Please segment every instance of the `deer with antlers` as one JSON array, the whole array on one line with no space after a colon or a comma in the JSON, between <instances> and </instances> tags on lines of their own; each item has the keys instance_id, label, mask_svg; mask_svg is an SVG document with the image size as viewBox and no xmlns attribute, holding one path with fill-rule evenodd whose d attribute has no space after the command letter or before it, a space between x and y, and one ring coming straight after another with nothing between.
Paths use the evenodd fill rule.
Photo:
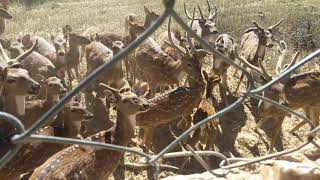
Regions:
<instances>
[{"instance_id":1,"label":"deer with antlers","mask_svg":"<svg viewBox=\"0 0 320 180\"><path fill-rule=\"evenodd\" d=\"M320 72L307 72L309 73L304 73L293 76L288 76L284 78L264 91L263 96L267 98L271 99L287 106L293 109L303 108L305 113L308 118L310 118L316 126L319 122L319 113L318 115L319 104L316 97L319 95L320 83ZM273 130L271 134L271 143L269 151L270 153L272 151L275 143L276 138L280 131L282 123L286 114L286 113L280 110L271 104L267 102L260 101L258 107L262 120L257 124L257 128L261 127L260 126L271 118L275 119L275 124ZM267 72L264 67L261 60L258 61L260 68L252 65L245 59L240 56L236 57L247 66L253 70L252 73L254 80L260 84L265 84L273 79ZM285 43L281 40L279 47L280 55L277 63L276 70L276 76L289 68L294 65L298 57L299 52L295 53L291 61L288 65L283 65L284 57L287 51Z\"/></svg>"},{"instance_id":2,"label":"deer with antlers","mask_svg":"<svg viewBox=\"0 0 320 180\"><path fill-rule=\"evenodd\" d=\"M123 152L121 152L86 146L73 145L57 153L46 161L45 163L36 169L30 178L31 180L40 179L67 179L75 177L82 179L104 179L108 178L118 165L120 159L123 155ZM117 122L115 127L106 131L102 131L86 139L88 140L124 146L128 145L134 135L135 125L135 117L137 114L148 110L149 104L145 101L137 97L137 95L131 92L120 93L120 91L103 84L100 84L100 88L105 89L104 92L108 100L116 105L117 109L118 109ZM73 157L82 157L77 159Z\"/></svg>"},{"instance_id":3,"label":"deer with antlers","mask_svg":"<svg viewBox=\"0 0 320 180\"><path fill-rule=\"evenodd\" d=\"M280 26L283 21L283 19L280 20L280 21L266 29L261 26L257 22L253 21L253 23L255 27L245 30L245 34L242 37L241 44L240 49L241 47L241 56L253 65L258 67L258 59L264 60L265 54L266 48L270 48L273 47L273 44L269 42L270 40L278 42L274 36L274 31ZM240 85L244 76L245 75L241 74L240 79L236 87L236 91L235 91L237 94ZM235 73L236 75L237 71L237 69Z\"/></svg>"},{"instance_id":4,"label":"deer with antlers","mask_svg":"<svg viewBox=\"0 0 320 180\"><path fill-rule=\"evenodd\" d=\"M207 18L204 16L200 6L198 5L197 5L200 15L200 17L194 18L192 18L187 10L186 5L186 3L184 3L184 10L187 17L190 20L189 25L191 25L191 29L194 30L199 37L204 37L204 38L210 35L214 35L218 34L218 29L217 31L216 25L213 20L217 15L218 13L217 8L215 5L213 9L212 6L210 4L209 0L207 0L208 11L209 13ZM192 24L191 21L194 21Z\"/></svg>"},{"instance_id":5,"label":"deer with antlers","mask_svg":"<svg viewBox=\"0 0 320 180\"><path fill-rule=\"evenodd\" d=\"M148 100L150 104L150 110L144 113L140 113L137 117L137 125L142 127L144 130L144 137L145 151L148 151L149 147L151 147L153 135L154 128L155 128L162 124L166 124L178 118L184 118L178 125L179 128L184 129L191 126L191 119L190 112L192 112L194 108L198 107L201 101L205 87L205 84L203 76L206 72L201 72L201 68L200 63L198 60L198 52L204 52L209 53L204 50L195 48L191 38L188 38L188 42L191 50L184 48L177 44L172 40L171 33L171 19L169 19L168 30L170 44L178 51L182 54L181 63L186 63L186 69L185 69L188 74L188 83L190 87L180 87L177 89L167 93L161 95L161 96Z\"/></svg>"}]
</instances>

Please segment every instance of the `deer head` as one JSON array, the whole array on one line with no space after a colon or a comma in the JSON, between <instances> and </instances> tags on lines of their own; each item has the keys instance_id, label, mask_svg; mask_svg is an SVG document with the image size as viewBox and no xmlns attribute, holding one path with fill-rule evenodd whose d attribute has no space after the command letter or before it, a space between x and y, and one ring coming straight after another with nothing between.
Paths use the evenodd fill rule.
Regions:
<instances>
[{"instance_id":1,"label":"deer head","mask_svg":"<svg viewBox=\"0 0 320 180\"><path fill-rule=\"evenodd\" d=\"M267 28L264 28L255 21L253 21L253 23L255 27L245 30L245 33L249 33L251 32L255 33L258 37L261 44L267 45L267 40L270 39L276 41L276 39L274 37L274 31L280 26L284 19L283 18L280 20L275 24ZM270 45L272 46L271 43Z\"/></svg>"},{"instance_id":2,"label":"deer head","mask_svg":"<svg viewBox=\"0 0 320 180\"><path fill-rule=\"evenodd\" d=\"M104 89L104 92L106 97L109 102L114 103L119 111L126 115L135 115L141 112L145 112L149 109L149 105L148 102L140 98L134 93L130 91L125 91L121 93L120 94L120 90L115 89L100 82L99 86Z\"/></svg>"},{"instance_id":3,"label":"deer head","mask_svg":"<svg viewBox=\"0 0 320 180\"><path fill-rule=\"evenodd\" d=\"M213 21L216 16L217 16L218 12L216 7L215 5L213 9L212 6L210 4L209 0L207 0L208 12L208 17L206 18L203 14L201 9L199 5L197 5L200 15L201 16L193 19L197 22L193 25L195 26L190 26L194 29L196 29L198 35L202 37L212 34L217 34L218 32L216 25ZM191 21L193 20L186 8L186 4L184 2L184 10L187 17Z\"/></svg>"}]
</instances>

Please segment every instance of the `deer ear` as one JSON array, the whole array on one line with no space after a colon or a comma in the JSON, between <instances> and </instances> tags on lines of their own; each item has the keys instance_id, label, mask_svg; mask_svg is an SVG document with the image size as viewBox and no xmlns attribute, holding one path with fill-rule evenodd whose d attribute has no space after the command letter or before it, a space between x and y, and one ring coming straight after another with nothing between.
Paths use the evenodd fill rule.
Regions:
<instances>
[{"instance_id":1,"label":"deer ear","mask_svg":"<svg viewBox=\"0 0 320 180\"><path fill-rule=\"evenodd\" d=\"M150 13L149 9L145 6L144 5L144 10L146 14L149 14Z\"/></svg>"},{"instance_id":2,"label":"deer ear","mask_svg":"<svg viewBox=\"0 0 320 180\"><path fill-rule=\"evenodd\" d=\"M104 93L107 99L110 103L116 103L117 102L117 98L116 95L109 90L105 90Z\"/></svg>"},{"instance_id":3,"label":"deer ear","mask_svg":"<svg viewBox=\"0 0 320 180\"><path fill-rule=\"evenodd\" d=\"M12 19L12 15L11 15L7 12L8 11L2 8L0 8L0 17L4 19Z\"/></svg>"}]
</instances>

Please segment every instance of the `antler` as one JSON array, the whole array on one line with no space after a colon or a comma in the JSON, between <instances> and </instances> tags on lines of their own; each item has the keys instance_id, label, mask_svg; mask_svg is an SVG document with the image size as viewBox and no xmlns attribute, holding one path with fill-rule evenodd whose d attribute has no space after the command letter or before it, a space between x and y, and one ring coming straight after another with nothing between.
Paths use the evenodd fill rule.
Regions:
<instances>
[{"instance_id":1,"label":"antler","mask_svg":"<svg viewBox=\"0 0 320 180\"><path fill-rule=\"evenodd\" d=\"M192 18L189 13L186 7L186 3L184 3L184 11L188 19L192 20ZM201 20L201 18L195 18L195 20Z\"/></svg>"},{"instance_id":2,"label":"antler","mask_svg":"<svg viewBox=\"0 0 320 180\"><path fill-rule=\"evenodd\" d=\"M8 65L8 64L11 60L10 59L7 55L4 49L3 48L2 44L0 42L0 48L2 56L3 56L4 61L3 63L2 61L3 65Z\"/></svg>"},{"instance_id":3,"label":"antler","mask_svg":"<svg viewBox=\"0 0 320 180\"><path fill-rule=\"evenodd\" d=\"M211 4L210 6L209 0L207 0L208 9L209 15L209 19L212 20L218 13L217 7L215 6L214 5L214 10L211 9Z\"/></svg>"},{"instance_id":4,"label":"antler","mask_svg":"<svg viewBox=\"0 0 320 180\"><path fill-rule=\"evenodd\" d=\"M167 43L178 51L184 56L187 56L188 55L188 51L187 48L184 48L178 45L173 41L171 31L171 17L169 17L168 28L168 35L169 43Z\"/></svg>"},{"instance_id":5,"label":"antler","mask_svg":"<svg viewBox=\"0 0 320 180\"><path fill-rule=\"evenodd\" d=\"M28 56L34 51L38 44L38 39L36 39L36 40L32 47L28 50L22 54L18 56L18 57L14 59L14 61L19 62L21 62L23 60Z\"/></svg>"},{"instance_id":6,"label":"antler","mask_svg":"<svg viewBox=\"0 0 320 180\"><path fill-rule=\"evenodd\" d=\"M269 27L269 28L267 29L272 30L276 28L283 22L284 18L280 19L280 21L276 23L276 24Z\"/></svg>"},{"instance_id":7,"label":"antler","mask_svg":"<svg viewBox=\"0 0 320 180\"><path fill-rule=\"evenodd\" d=\"M264 28L255 21L251 22L260 30L264 30Z\"/></svg>"},{"instance_id":8,"label":"antler","mask_svg":"<svg viewBox=\"0 0 320 180\"><path fill-rule=\"evenodd\" d=\"M109 90L113 93L115 94L119 94L119 90L118 90L107 85L103 83L101 83L100 82L99 87Z\"/></svg>"},{"instance_id":9,"label":"antler","mask_svg":"<svg viewBox=\"0 0 320 180\"><path fill-rule=\"evenodd\" d=\"M205 18L199 5L197 5L200 15L202 20L205 20Z\"/></svg>"},{"instance_id":10,"label":"antler","mask_svg":"<svg viewBox=\"0 0 320 180\"><path fill-rule=\"evenodd\" d=\"M248 62L246 59L242 58L239 54L237 45L235 45L234 48L235 55L238 60L239 60L245 65L252 69L266 78L266 79L271 80L272 78L267 72L262 63L262 59L258 58L259 67L257 67Z\"/></svg>"}]
</instances>

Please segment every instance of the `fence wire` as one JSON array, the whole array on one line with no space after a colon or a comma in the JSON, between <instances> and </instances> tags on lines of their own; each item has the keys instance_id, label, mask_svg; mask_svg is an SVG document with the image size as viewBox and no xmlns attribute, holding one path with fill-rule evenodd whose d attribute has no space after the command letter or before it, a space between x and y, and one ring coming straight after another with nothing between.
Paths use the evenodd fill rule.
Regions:
<instances>
[{"instance_id":1,"label":"fence wire","mask_svg":"<svg viewBox=\"0 0 320 180\"><path fill-rule=\"evenodd\" d=\"M145 32L119 53L114 56L111 61L98 68L92 73L84 79L72 90L47 112L34 124L29 128L25 130L23 125L19 119L5 112L0 112L0 119L11 123L20 132L6 141L12 145L10 150L0 159L0 168L7 163L14 157L24 143L34 141L38 141L65 144L73 144L84 145L102 148L109 150L119 151L132 153L141 156L145 158L144 165L157 165L157 161L163 158L168 158L193 155L206 170L209 166L199 159L199 155L215 155L223 160L220 165L220 169L227 170L255 163L282 155L294 152L302 148L311 143L319 147L313 140L316 135L320 130L320 127L315 127L313 123L309 119L287 107L280 104L270 99L260 96L261 92L278 82L283 78L287 76L292 72L320 55L320 49L309 55L291 67L271 81L255 90L254 82L249 72L241 66L235 63L213 48L205 41L201 37L197 36L179 16L174 9L175 0L162 0L165 7L164 12L159 17L154 24L149 27ZM248 88L239 99L232 104L213 115L199 122L184 132L159 153L156 155L150 155L130 148L115 145L84 140L56 137L37 135L32 134L37 130L45 126L51 118L55 116L71 98L78 93L101 74L117 62L123 59L164 23L164 21L171 15L175 20L189 35L197 40L207 50L214 56L219 58L241 71L245 75L248 80L249 84ZM168 153L192 132L210 121L213 121L243 104L245 100L250 97L269 102L282 110L295 115L307 122L312 127L307 139L303 144L295 148L269 155L252 159L242 158L227 158L222 154L218 152L211 152L205 151L201 152L192 150L186 152ZM233 163L243 161L243 163L234 165L229 163Z\"/></svg>"}]
</instances>

